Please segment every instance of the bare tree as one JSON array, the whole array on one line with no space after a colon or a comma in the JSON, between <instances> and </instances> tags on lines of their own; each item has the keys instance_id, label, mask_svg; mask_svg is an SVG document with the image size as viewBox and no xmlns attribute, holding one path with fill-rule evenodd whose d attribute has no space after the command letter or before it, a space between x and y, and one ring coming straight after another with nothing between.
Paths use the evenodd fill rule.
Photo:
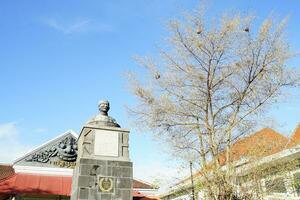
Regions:
<instances>
[{"instance_id":1,"label":"bare tree","mask_svg":"<svg viewBox=\"0 0 300 200\"><path fill-rule=\"evenodd\" d=\"M161 57L155 60L149 57L137 59L141 65L146 68L149 76L145 81L139 81L136 76L131 74L130 79L133 94L138 98L139 104L130 109L138 125L143 128L147 128L169 143L178 156L187 157L190 161L190 155L194 156L199 163L204 181L203 185L207 193L209 199L233 199L234 188L232 184L235 174L232 163L231 146L233 142L247 134L255 124L257 116L262 114L265 109L280 98L284 93L286 88L297 86L299 79L295 70L287 67L286 63L292 55L288 44L284 37L285 19L279 23L274 23L271 18L267 18L259 27L255 28L253 24L254 17L250 16L242 17L238 15L230 16L225 15L209 23L203 12L198 11L187 16L182 20L175 20L170 23L170 29L171 35L168 41L169 46L164 49L160 49ZM219 157L221 151L226 155L225 163L221 163ZM225 170L221 170L222 165L226 166Z\"/></svg>"}]
</instances>

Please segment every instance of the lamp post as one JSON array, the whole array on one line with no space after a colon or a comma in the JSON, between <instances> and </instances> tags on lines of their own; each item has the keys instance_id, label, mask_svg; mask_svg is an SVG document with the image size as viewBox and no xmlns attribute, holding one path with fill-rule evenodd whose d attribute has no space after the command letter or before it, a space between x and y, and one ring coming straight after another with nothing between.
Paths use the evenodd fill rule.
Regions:
<instances>
[{"instance_id":1,"label":"lamp post","mask_svg":"<svg viewBox=\"0 0 300 200\"><path fill-rule=\"evenodd\" d=\"M190 173L191 177L192 191L192 200L195 200L195 196L194 185L193 175L192 166L192 164L193 166L192 161L190 161Z\"/></svg>"}]
</instances>

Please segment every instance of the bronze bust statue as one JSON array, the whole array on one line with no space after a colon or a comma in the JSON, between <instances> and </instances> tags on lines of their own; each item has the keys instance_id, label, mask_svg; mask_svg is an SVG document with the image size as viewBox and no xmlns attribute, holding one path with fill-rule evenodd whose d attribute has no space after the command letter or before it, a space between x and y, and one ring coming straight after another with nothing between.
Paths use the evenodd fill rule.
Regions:
<instances>
[{"instance_id":1,"label":"bronze bust statue","mask_svg":"<svg viewBox=\"0 0 300 200\"><path fill-rule=\"evenodd\" d=\"M106 100L101 100L100 102L99 100L98 107L101 115L108 116L108 112L110 108L109 102Z\"/></svg>"},{"instance_id":2,"label":"bronze bust statue","mask_svg":"<svg viewBox=\"0 0 300 200\"><path fill-rule=\"evenodd\" d=\"M108 115L108 112L110 108L110 105L108 100L100 100L98 104L98 108L100 113L87 122L87 124L92 125L106 126L111 127L120 127L120 126L116 121L116 120Z\"/></svg>"}]
</instances>

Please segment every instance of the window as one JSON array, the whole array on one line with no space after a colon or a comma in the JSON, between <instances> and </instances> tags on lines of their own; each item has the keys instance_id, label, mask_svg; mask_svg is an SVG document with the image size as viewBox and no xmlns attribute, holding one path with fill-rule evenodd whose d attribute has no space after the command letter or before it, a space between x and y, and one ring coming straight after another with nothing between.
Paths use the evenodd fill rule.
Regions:
<instances>
[{"instance_id":1,"label":"window","mask_svg":"<svg viewBox=\"0 0 300 200\"><path fill-rule=\"evenodd\" d=\"M267 180L265 183L267 193L286 193L287 191L285 185L284 179L283 177L279 177L281 178L277 178L272 180Z\"/></svg>"}]
</instances>

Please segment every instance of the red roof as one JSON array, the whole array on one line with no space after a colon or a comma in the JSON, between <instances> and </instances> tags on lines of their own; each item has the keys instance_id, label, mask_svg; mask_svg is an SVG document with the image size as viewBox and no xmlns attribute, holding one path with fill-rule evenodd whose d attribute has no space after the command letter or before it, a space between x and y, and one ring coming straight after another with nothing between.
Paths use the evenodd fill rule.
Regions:
<instances>
[{"instance_id":1,"label":"red roof","mask_svg":"<svg viewBox=\"0 0 300 200\"><path fill-rule=\"evenodd\" d=\"M152 196L147 196L143 194L138 191L133 191L133 194L134 200L136 199L139 200L158 200L160 199Z\"/></svg>"},{"instance_id":2,"label":"red roof","mask_svg":"<svg viewBox=\"0 0 300 200\"><path fill-rule=\"evenodd\" d=\"M288 145L288 147L292 147L300 143L300 123L295 130L293 135L291 137L290 141Z\"/></svg>"},{"instance_id":3,"label":"red roof","mask_svg":"<svg viewBox=\"0 0 300 200\"><path fill-rule=\"evenodd\" d=\"M136 197L141 197L141 198L146 196L138 191L134 190L133 191L133 196Z\"/></svg>"},{"instance_id":4,"label":"red roof","mask_svg":"<svg viewBox=\"0 0 300 200\"><path fill-rule=\"evenodd\" d=\"M1 180L10 176L14 175L14 170L12 166L8 165L0 165L0 180Z\"/></svg>"},{"instance_id":5,"label":"red roof","mask_svg":"<svg viewBox=\"0 0 300 200\"><path fill-rule=\"evenodd\" d=\"M285 149L290 140L286 137L277 132L269 128L265 128L257 132L246 137L241 138L234 143L231 148L232 154L232 161L237 161L243 158L243 157L247 158L252 157L259 158L271 155L276 153ZM226 152L224 151L220 153L219 158L220 165L222 166L226 164ZM298 134L299 136L298 142L300 142L300 125L295 134ZM198 171L198 172L194 174L195 177L203 175L202 171ZM190 180L190 177L189 177L177 183L176 185ZM209 171L211 165L210 164L206 167Z\"/></svg>"},{"instance_id":6,"label":"red roof","mask_svg":"<svg viewBox=\"0 0 300 200\"><path fill-rule=\"evenodd\" d=\"M8 165L0 165L0 182L3 178L4 179L15 174L14 169L12 166ZM133 179L133 188L144 189L158 189L156 188L150 184L140 180Z\"/></svg>"},{"instance_id":7,"label":"red roof","mask_svg":"<svg viewBox=\"0 0 300 200\"><path fill-rule=\"evenodd\" d=\"M71 192L72 176L52 176L32 174L15 173L11 176L9 176L1 180L0 181L0 194L34 194L51 195L55 195L70 196ZM134 190L133 193L133 197L139 197L139 199L150 200L155 198L149 198L145 195L139 192ZM138 185L140 187L142 182L133 180L133 185L135 189ZM144 183L145 188L147 184Z\"/></svg>"},{"instance_id":8,"label":"red roof","mask_svg":"<svg viewBox=\"0 0 300 200\"><path fill-rule=\"evenodd\" d=\"M146 189L156 189L155 187L148 183L138 180L135 180L134 178L133 183L133 188Z\"/></svg>"},{"instance_id":9,"label":"red roof","mask_svg":"<svg viewBox=\"0 0 300 200\"><path fill-rule=\"evenodd\" d=\"M47 176L28 174L24 174L18 173L5 179L0 182L0 194L40 194L55 195L70 196L71 190L72 177L68 176L62 177L64 176Z\"/></svg>"},{"instance_id":10,"label":"red roof","mask_svg":"<svg viewBox=\"0 0 300 200\"><path fill-rule=\"evenodd\" d=\"M286 148L286 146L289 141L290 140L286 137L269 128L265 128L247 137L242 138L233 144L231 148L232 154L232 160L235 161L239 160L243 157L247 158L252 157L260 158L266 156L276 153ZM220 164L223 165L225 164L226 158L225 152L224 152L220 154Z\"/></svg>"}]
</instances>

